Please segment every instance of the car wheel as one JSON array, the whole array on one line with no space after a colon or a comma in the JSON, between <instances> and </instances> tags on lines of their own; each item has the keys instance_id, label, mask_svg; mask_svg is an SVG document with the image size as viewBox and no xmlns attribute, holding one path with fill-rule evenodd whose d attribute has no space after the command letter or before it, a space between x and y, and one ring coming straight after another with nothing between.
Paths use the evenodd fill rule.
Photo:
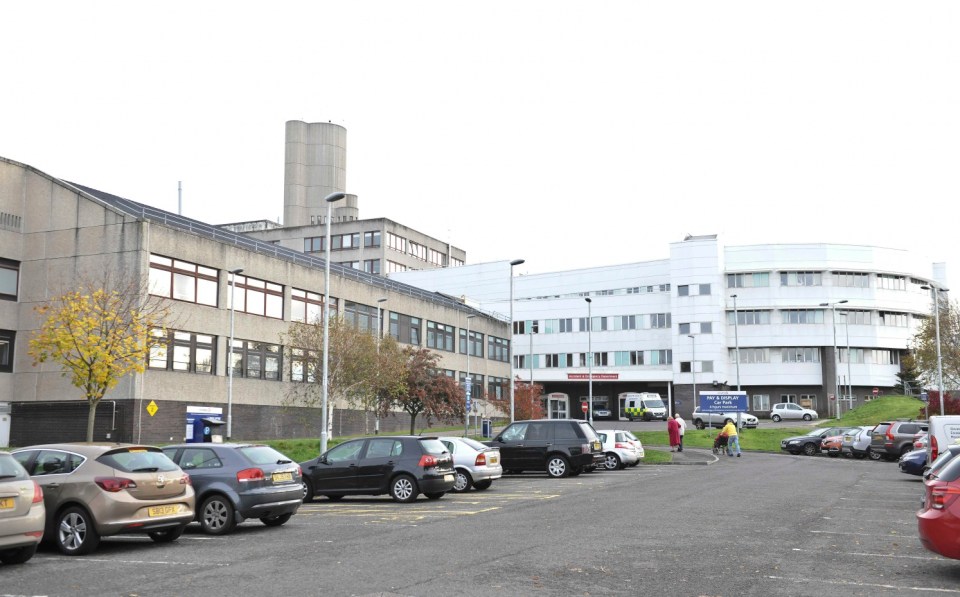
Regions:
<instances>
[{"instance_id":1,"label":"car wheel","mask_svg":"<svg viewBox=\"0 0 960 597\"><path fill-rule=\"evenodd\" d=\"M413 502L417 497L419 492L414 478L408 475L400 475L392 481L390 487L390 495L396 502L405 503Z\"/></svg>"},{"instance_id":2,"label":"car wheel","mask_svg":"<svg viewBox=\"0 0 960 597\"><path fill-rule=\"evenodd\" d=\"M228 499L221 495L214 495L203 501L200 510L200 520L201 529L205 534L212 535L222 535L230 532L235 527L234 508Z\"/></svg>"},{"instance_id":3,"label":"car wheel","mask_svg":"<svg viewBox=\"0 0 960 597\"><path fill-rule=\"evenodd\" d=\"M604 463L606 470L617 470L623 467L620 458L616 454L612 453L607 453Z\"/></svg>"},{"instance_id":4,"label":"car wheel","mask_svg":"<svg viewBox=\"0 0 960 597\"><path fill-rule=\"evenodd\" d=\"M872 450L872 448L868 448L867 453L868 457L872 460L877 461L881 460L882 456L881 454Z\"/></svg>"},{"instance_id":5,"label":"car wheel","mask_svg":"<svg viewBox=\"0 0 960 597\"><path fill-rule=\"evenodd\" d=\"M780 422L781 420L781 419L780 415L774 414L773 416L772 414L771 420L774 422Z\"/></svg>"},{"instance_id":6,"label":"car wheel","mask_svg":"<svg viewBox=\"0 0 960 597\"><path fill-rule=\"evenodd\" d=\"M424 493L425 497L426 497L430 500L438 500L442 498L445 494L447 492L433 492L431 493Z\"/></svg>"},{"instance_id":7,"label":"car wheel","mask_svg":"<svg viewBox=\"0 0 960 597\"><path fill-rule=\"evenodd\" d=\"M314 497L314 490L311 482L307 477L303 477L301 482L303 499L302 497L303 503L309 503L313 501Z\"/></svg>"},{"instance_id":8,"label":"car wheel","mask_svg":"<svg viewBox=\"0 0 960 597\"><path fill-rule=\"evenodd\" d=\"M628 421L633 422L634 420L635 419L631 416L629 416L627 417Z\"/></svg>"},{"instance_id":9,"label":"car wheel","mask_svg":"<svg viewBox=\"0 0 960 597\"><path fill-rule=\"evenodd\" d=\"M805 455L810 456L817 454L818 450L815 444L811 443L805 443L802 450Z\"/></svg>"},{"instance_id":10,"label":"car wheel","mask_svg":"<svg viewBox=\"0 0 960 597\"><path fill-rule=\"evenodd\" d=\"M169 543L175 541L181 537L184 531L185 525L181 525L175 528L162 531L155 531L148 534L151 540L157 543Z\"/></svg>"},{"instance_id":11,"label":"car wheel","mask_svg":"<svg viewBox=\"0 0 960 597\"><path fill-rule=\"evenodd\" d=\"M489 488L492 484L492 480L487 480L479 481L475 482L473 486L475 490L479 491L483 491Z\"/></svg>"},{"instance_id":12,"label":"car wheel","mask_svg":"<svg viewBox=\"0 0 960 597\"><path fill-rule=\"evenodd\" d=\"M546 466L546 470L549 476L555 478L562 478L567 477L570 473L570 467L567 460L562 456L556 455L548 458Z\"/></svg>"},{"instance_id":13,"label":"car wheel","mask_svg":"<svg viewBox=\"0 0 960 597\"><path fill-rule=\"evenodd\" d=\"M455 472L455 482L452 491L460 493L469 491L472 485L472 480L469 474L463 470L457 469Z\"/></svg>"},{"instance_id":14,"label":"car wheel","mask_svg":"<svg viewBox=\"0 0 960 597\"><path fill-rule=\"evenodd\" d=\"M37 544L26 546L1 552L0 553L0 561L7 565L24 563L31 559L37 550Z\"/></svg>"},{"instance_id":15,"label":"car wheel","mask_svg":"<svg viewBox=\"0 0 960 597\"><path fill-rule=\"evenodd\" d=\"M904 445L900 451L900 457L912 451L912 445L907 444L909 445Z\"/></svg>"},{"instance_id":16,"label":"car wheel","mask_svg":"<svg viewBox=\"0 0 960 597\"><path fill-rule=\"evenodd\" d=\"M82 555L90 553L96 548L100 540L99 534L94 527L93 518L81 507L70 507L61 512L57 519L55 541L60 552L66 555Z\"/></svg>"},{"instance_id":17,"label":"car wheel","mask_svg":"<svg viewBox=\"0 0 960 597\"><path fill-rule=\"evenodd\" d=\"M652 418L652 416L648 413L644 413L643 418L644 421L650 421Z\"/></svg>"},{"instance_id":18,"label":"car wheel","mask_svg":"<svg viewBox=\"0 0 960 597\"><path fill-rule=\"evenodd\" d=\"M281 526L287 522L292 517L292 513L288 513L272 517L264 517L259 520L264 524L269 527L276 527Z\"/></svg>"},{"instance_id":19,"label":"car wheel","mask_svg":"<svg viewBox=\"0 0 960 597\"><path fill-rule=\"evenodd\" d=\"M812 420L812 416L809 414L804 414L802 418L803 418L804 421L808 421L808 422Z\"/></svg>"},{"instance_id":20,"label":"car wheel","mask_svg":"<svg viewBox=\"0 0 960 597\"><path fill-rule=\"evenodd\" d=\"M694 422L695 427L698 429L705 429L704 421L700 419L696 419Z\"/></svg>"}]
</instances>

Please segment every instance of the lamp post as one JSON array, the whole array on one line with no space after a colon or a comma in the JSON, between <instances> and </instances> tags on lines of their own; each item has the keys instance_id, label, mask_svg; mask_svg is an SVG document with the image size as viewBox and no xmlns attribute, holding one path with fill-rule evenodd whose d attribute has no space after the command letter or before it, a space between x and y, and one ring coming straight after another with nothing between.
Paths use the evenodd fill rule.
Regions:
<instances>
[{"instance_id":1,"label":"lamp post","mask_svg":"<svg viewBox=\"0 0 960 597\"><path fill-rule=\"evenodd\" d=\"M469 417L472 388L472 380L470 374L470 360L471 348L470 325L470 320L476 316L472 314L467 316L466 321L466 363L465 394L466 399L465 408L465 426L464 437L467 436L469 428Z\"/></svg>"},{"instance_id":2,"label":"lamp post","mask_svg":"<svg viewBox=\"0 0 960 597\"><path fill-rule=\"evenodd\" d=\"M828 302L820 303L819 306L831 308L831 322L833 330L834 367L834 383L833 385L835 402L837 402L836 414L839 418L839 409L840 399L838 395L839 391L839 387L837 366L840 361L838 351L836 329L836 305L847 303L847 298L833 303ZM828 402L828 415L830 407Z\"/></svg>"},{"instance_id":3,"label":"lamp post","mask_svg":"<svg viewBox=\"0 0 960 597\"><path fill-rule=\"evenodd\" d=\"M228 356L228 396L227 401L228 405L227 410L227 440L229 441L232 437L232 398L233 364L234 326L235 304L235 276L243 271L242 267L229 270L230 276L230 332Z\"/></svg>"},{"instance_id":4,"label":"lamp post","mask_svg":"<svg viewBox=\"0 0 960 597\"><path fill-rule=\"evenodd\" d=\"M939 395L941 416L945 415L945 402L943 381L942 372L942 361L940 336L939 313L940 309L939 296L939 291L949 292L949 289L940 289L939 287L930 285L924 285L920 288L927 290L933 289L934 293L936 348L938 367L938 389Z\"/></svg>"},{"instance_id":5,"label":"lamp post","mask_svg":"<svg viewBox=\"0 0 960 597\"><path fill-rule=\"evenodd\" d=\"M740 375L740 355L739 348L738 325L737 293L730 296L732 297L734 305L735 342L736 375L737 392L741 392ZM741 414L738 409L737 416L737 425L739 430L741 424Z\"/></svg>"},{"instance_id":6,"label":"lamp post","mask_svg":"<svg viewBox=\"0 0 960 597\"><path fill-rule=\"evenodd\" d=\"M849 311L845 311L840 314L844 317L847 349L847 367L848 371L847 378L847 390L846 395L848 402L848 412L852 407L853 400L852 385L852 371L851 367L852 359L852 354L849 333ZM838 409L838 419L840 414Z\"/></svg>"},{"instance_id":7,"label":"lamp post","mask_svg":"<svg viewBox=\"0 0 960 597\"><path fill-rule=\"evenodd\" d=\"M510 282L509 301L510 315L511 337L509 349L510 361L510 418L511 424L515 419L515 399L514 366L513 336L514 332L513 307L514 285L513 267L522 264L526 261L522 259L516 259L510 262Z\"/></svg>"},{"instance_id":8,"label":"lamp post","mask_svg":"<svg viewBox=\"0 0 960 597\"><path fill-rule=\"evenodd\" d=\"M377 301L377 319L376 342L376 351L378 356L380 352L380 345L382 334L382 325L381 316L382 310L381 305L389 299L380 297ZM375 425L375 435L379 434L380 425L379 416L379 409L380 405L379 398L379 389L378 387L376 396ZM377 374L379 377L379 362L378 364Z\"/></svg>"},{"instance_id":9,"label":"lamp post","mask_svg":"<svg viewBox=\"0 0 960 597\"><path fill-rule=\"evenodd\" d=\"M329 357L329 333L330 271L331 233L332 204L342 199L346 196L342 191L328 194L324 199L327 205L327 214L325 248L325 288L324 292L322 378L322 406L321 410L322 424L320 453L325 453L327 448L328 430L328 379Z\"/></svg>"},{"instance_id":10,"label":"lamp post","mask_svg":"<svg viewBox=\"0 0 960 597\"><path fill-rule=\"evenodd\" d=\"M688 334L688 338L690 338L692 342L692 356L690 369L692 380L694 408L698 406L696 381L695 372L695 335L691 334Z\"/></svg>"},{"instance_id":11,"label":"lamp post","mask_svg":"<svg viewBox=\"0 0 960 597\"><path fill-rule=\"evenodd\" d=\"M590 423L593 424L592 393L592 365L593 361L592 344L592 299L589 297L585 297L588 307L588 316L587 320L588 332L588 352L587 356L588 368L588 411L587 416Z\"/></svg>"}]
</instances>

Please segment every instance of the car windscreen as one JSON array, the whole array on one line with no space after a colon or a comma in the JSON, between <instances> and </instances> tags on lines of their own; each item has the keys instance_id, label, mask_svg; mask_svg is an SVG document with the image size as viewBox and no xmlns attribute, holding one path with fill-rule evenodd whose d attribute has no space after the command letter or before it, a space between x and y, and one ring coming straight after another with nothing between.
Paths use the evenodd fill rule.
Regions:
<instances>
[{"instance_id":1,"label":"car windscreen","mask_svg":"<svg viewBox=\"0 0 960 597\"><path fill-rule=\"evenodd\" d=\"M29 477L25 469L9 454L0 454L0 481L13 479L18 480L26 479Z\"/></svg>"},{"instance_id":2,"label":"car windscreen","mask_svg":"<svg viewBox=\"0 0 960 597\"><path fill-rule=\"evenodd\" d=\"M98 462L124 472L165 472L179 470L178 466L167 456L157 448L137 447L119 449L108 452L97 458Z\"/></svg>"},{"instance_id":3,"label":"car windscreen","mask_svg":"<svg viewBox=\"0 0 960 597\"><path fill-rule=\"evenodd\" d=\"M424 453L434 455L440 455L448 452L445 445L438 439L422 439L418 441L421 445Z\"/></svg>"},{"instance_id":4,"label":"car windscreen","mask_svg":"<svg viewBox=\"0 0 960 597\"><path fill-rule=\"evenodd\" d=\"M658 399L643 399L643 403L646 408L664 408L665 406L662 400Z\"/></svg>"},{"instance_id":5,"label":"car windscreen","mask_svg":"<svg viewBox=\"0 0 960 597\"><path fill-rule=\"evenodd\" d=\"M258 465L277 464L286 464L292 462L288 457L268 446L244 446L237 450L253 463Z\"/></svg>"}]
</instances>

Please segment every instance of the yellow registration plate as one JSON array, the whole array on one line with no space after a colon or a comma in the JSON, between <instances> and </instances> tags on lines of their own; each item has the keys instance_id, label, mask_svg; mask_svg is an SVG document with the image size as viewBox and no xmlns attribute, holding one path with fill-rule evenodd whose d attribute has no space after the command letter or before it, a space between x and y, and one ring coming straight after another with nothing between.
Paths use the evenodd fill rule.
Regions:
<instances>
[{"instance_id":1,"label":"yellow registration plate","mask_svg":"<svg viewBox=\"0 0 960 597\"><path fill-rule=\"evenodd\" d=\"M14 498L0 498L0 510L13 509L15 506L15 502Z\"/></svg>"},{"instance_id":2,"label":"yellow registration plate","mask_svg":"<svg viewBox=\"0 0 960 597\"><path fill-rule=\"evenodd\" d=\"M271 476L274 483L285 482L293 481L293 477L291 472L285 472L281 473L275 473Z\"/></svg>"},{"instance_id":3,"label":"yellow registration plate","mask_svg":"<svg viewBox=\"0 0 960 597\"><path fill-rule=\"evenodd\" d=\"M176 514L179 512L179 507L176 505L164 505L162 506L156 506L148 508L148 516L152 517L161 516L166 516Z\"/></svg>"},{"instance_id":4,"label":"yellow registration plate","mask_svg":"<svg viewBox=\"0 0 960 597\"><path fill-rule=\"evenodd\" d=\"M491 465L495 465L498 464L499 460L497 456L491 456L489 461Z\"/></svg>"},{"instance_id":5,"label":"yellow registration plate","mask_svg":"<svg viewBox=\"0 0 960 597\"><path fill-rule=\"evenodd\" d=\"M454 480L454 476L451 474L446 474L448 475L444 475L444 481L447 482L453 482Z\"/></svg>"},{"instance_id":6,"label":"yellow registration plate","mask_svg":"<svg viewBox=\"0 0 960 597\"><path fill-rule=\"evenodd\" d=\"M601 444L599 441L595 441L594 443L593 441L594 450L601 450Z\"/></svg>"}]
</instances>

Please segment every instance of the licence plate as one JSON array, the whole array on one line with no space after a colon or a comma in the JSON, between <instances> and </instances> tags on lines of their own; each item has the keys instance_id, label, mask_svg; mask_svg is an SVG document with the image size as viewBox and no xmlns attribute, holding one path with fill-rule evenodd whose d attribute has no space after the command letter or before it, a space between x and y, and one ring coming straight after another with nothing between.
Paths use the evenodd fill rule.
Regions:
<instances>
[{"instance_id":1,"label":"licence plate","mask_svg":"<svg viewBox=\"0 0 960 597\"><path fill-rule=\"evenodd\" d=\"M0 498L0 510L13 509L15 506L15 502L14 498Z\"/></svg>"},{"instance_id":2,"label":"licence plate","mask_svg":"<svg viewBox=\"0 0 960 597\"><path fill-rule=\"evenodd\" d=\"M153 517L160 516L164 516L176 514L179 512L179 505L164 505L162 506L156 506L148 508L148 516Z\"/></svg>"},{"instance_id":3,"label":"licence plate","mask_svg":"<svg viewBox=\"0 0 960 597\"><path fill-rule=\"evenodd\" d=\"M446 474L445 476L444 474L444 481L447 482L453 482L454 480L454 475L450 474Z\"/></svg>"},{"instance_id":4,"label":"licence plate","mask_svg":"<svg viewBox=\"0 0 960 597\"><path fill-rule=\"evenodd\" d=\"M601 443L599 441L595 441L594 440L593 445L594 450L598 450L598 451L602 449Z\"/></svg>"},{"instance_id":5,"label":"licence plate","mask_svg":"<svg viewBox=\"0 0 960 597\"><path fill-rule=\"evenodd\" d=\"M499 460L498 457L494 456L491 456L489 460L490 465L494 465L498 464Z\"/></svg>"},{"instance_id":6,"label":"licence plate","mask_svg":"<svg viewBox=\"0 0 960 597\"><path fill-rule=\"evenodd\" d=\"M284 472L282 473L274 473L272 476L272 481L275 483L293 481L292 472Z\"/></svg>"}]
</instances>

